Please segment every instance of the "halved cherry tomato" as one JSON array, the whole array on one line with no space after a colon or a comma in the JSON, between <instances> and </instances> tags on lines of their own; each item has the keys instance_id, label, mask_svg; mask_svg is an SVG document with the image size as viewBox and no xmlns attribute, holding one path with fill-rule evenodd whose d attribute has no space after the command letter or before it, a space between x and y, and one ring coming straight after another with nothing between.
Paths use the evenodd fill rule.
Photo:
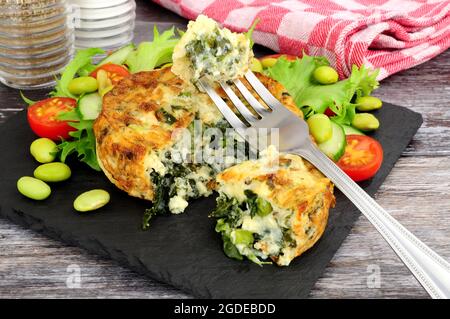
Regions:
<instances>
[{"instance_id":1,"label":"halved cherry tomato","mask_svg":"<svg viewBox=\"0 0 450 319\"><path fill-rule=\"evenodd\" d=\"M110 79L112 84L115 85L121 80L126 77L130 76L130 72L124 67L116 64L108 63L99 67L90 74L91 77L97 78L97 74L99 70L103 70L107 72L108 78Z\"/></svg>"},{"instance_id":2,"label":"halved cherry tomato","mask_svg":"<svg viewBox=\"0 0 450 319\"><path fill-rule=\"evenodd\" d=\"M328 117L332 117L336 115L329 107L325 110L324 114L328 116Z\"/></svg>"},{"instance_id":3,"label":"halved cherry tomato","mask_svg":"<svg viewBox=\"0 0 450 319\"><path fill-rule=\"evenodd\" d=\"M347 175L355 181L362 181L373 177L377 172L381 166L383 159L383 150L381 144L371 137L362 135L346 135L347 144L344 155L340 159L337 164Z\"/></svg>"},{"instance_id":4,"label":"halved cherry tomato","mask_svg":"<svg viewBox=\"0 0 450 319\"><path fill-rule=\"evenodd\" d=\"M40 137L45 137L57 141L62 138L65 139L69 138L69 132L77 130L70 126L67 121L58 120L58 117L61 113L71 111L76 105L76 100L71 98L59 97L53 97L38 102L30 106L27 112L27 116L29 124L34 133Z\"/></svg>"}]
</instances>

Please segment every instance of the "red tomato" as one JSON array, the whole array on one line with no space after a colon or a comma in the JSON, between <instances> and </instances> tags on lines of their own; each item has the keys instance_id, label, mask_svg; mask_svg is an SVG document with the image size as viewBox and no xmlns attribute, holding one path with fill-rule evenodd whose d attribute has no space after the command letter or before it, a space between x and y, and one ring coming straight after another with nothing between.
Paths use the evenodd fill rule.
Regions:
<instances>
[{"instance_id":1,"label":"red tomato","mask_svg":"<svg viewBox=\"0 0 450 319\"><path fill-rule=\"evenodd\" d=\"M383 149L379 142L370 137L362 135L346 135L347 144L344 155L340 159L337 164L347 175L355 181L362 181L373 177L377 172L381 166L383 159Z\"/></svg>"},{"instance_id":2,"label":"red tomato","mask_svg":"<svg viewBox=\"0 0 450 319\"><path fill-rule=\"evenodd\" d=\"M330 108L327 108L324 113L326 115L329 117L332 117L336 115Z\"/></svg>"},{"instance_id":3,"label":"red tomato","mask_svg":"<svg viewBox=\"0 0 450 319\"><path fill-rule=\"evenodd\" d=\"M290 61L296 60L298 57L293 55L283 54L271 54L273 55L268 55L261 58L260 59L270 58L274 58L277 59L282 56L283 57Z\"/></svg>"},{"instance_id":4,"label":"red tomato","mask_svg":"<svg viewBox=\"0 0 450 319\"><path fill-rule=\"evenodd\" d=\"M27 112L27 116L29 124L34 133L40 137L45 137L57 141L62 138L65 139L69 138L69 131L75 131L76 129L70 126L67 121L58 120L58 115L64 112L71 111L76 105L76 100L71 98L59 97L55 97L53 98L49 98L38 102L30 106Z\"/></svg>"},{"instance_id":5,"label":"red tomato","mask_svg":"<svg viewBox=\"0 0 450 319\"><path fill-rule=\"evenodd\" d=\"M99 67L90 74L91 77L97 78L97 74L99 70L103 70L107 72L108 76L108 77L111 81L112 84L115 85L121 80L126 77L127 77L131 74L130 73L125 67L118 65L110 63L105 64Z\"/></svg>"}]
</instances>

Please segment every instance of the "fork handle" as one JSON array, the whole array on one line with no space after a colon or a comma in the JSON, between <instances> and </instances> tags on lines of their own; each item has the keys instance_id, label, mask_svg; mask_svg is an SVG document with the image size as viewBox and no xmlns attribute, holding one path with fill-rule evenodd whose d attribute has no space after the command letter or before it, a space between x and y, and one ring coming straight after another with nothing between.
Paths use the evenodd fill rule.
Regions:
<instances>
[{"instance_id":1,"label":"fork handle","mask_svg":"<svg viewBox=\"0 0 450 319\"><path fill-rule=\"evenodd\" d=\"M450 264L410 232L393 217L387 212L358 185L353 181L333 162L316 147L312 144L304 149L294 151L309 161L314 165L336 185L370 221L384 238L429 294L433 298L450 298Z\"/></svg>"}]
</instances>

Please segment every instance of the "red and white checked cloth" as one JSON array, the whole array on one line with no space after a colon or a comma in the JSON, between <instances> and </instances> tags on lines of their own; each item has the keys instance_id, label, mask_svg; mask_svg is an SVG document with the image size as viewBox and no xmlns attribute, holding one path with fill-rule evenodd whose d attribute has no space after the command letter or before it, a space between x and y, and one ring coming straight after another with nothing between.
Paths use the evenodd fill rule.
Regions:
<instances>
[{"instance_id":1,"label":"red and white checked cloth","mask_svg":"<svg viewBox=\"0 0 450 319\"><path fill-rule=\"evenodd\" d=\"M450 47L450 0L268 0L152 0L155 2L189 19L194 19L200 14L205 14L233 31L241 32L246 31L257 18L261 19L254 33L255 42L282 53L298 55L303 51L310 55L325 55L343 78L351 73L351 66L364 64L374 68L380 68L379 80L397 72L427 61Z\"/></svg>"}]
</instances>

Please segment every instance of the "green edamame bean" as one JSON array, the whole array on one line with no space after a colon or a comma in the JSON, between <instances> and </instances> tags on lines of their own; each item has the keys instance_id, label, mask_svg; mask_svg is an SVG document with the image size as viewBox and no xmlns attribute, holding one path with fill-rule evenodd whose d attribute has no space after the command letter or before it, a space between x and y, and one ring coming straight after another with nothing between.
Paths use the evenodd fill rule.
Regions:
<instances>
[{"instance_id":1,"label":"green edamame bean","mask_svg":"<svg viewBox=\"0 0 450 319\"><path fill-rule=\"evenodd\" d=\"M233 231L232 237L233 243L237 245L238 244L250 245L251 244L254 242L254 238L252 232L245 230L241 229L237 229Z\"/></svg>"},{"instance_id":2,"label":"green edamame bean","mask_svg":"<svg viewBox=\"0 0 450 319\"><path fill-rule=\"evenodd\" d=\"M43 200L49 197L51 193L51 189L49 185L42 181L38 179L29 176L25 176L20 178L17 182L17 188L20 193L25 196L31 199L38 200Z\"/></svg>"},{"instance_id":3,"label":"green edamame bean","mask_svg":"<svg viewBox=\"0 0 450 319\"><path fill-rule=\"evenodd\" d=\"M369 131L378 129L380 124L378 119L372 114L368 113L357 113L354 118L352 122L352 126L360 130L365 131Z\"/></svg>"},{"instance_id":4,"label":"green edamame bean","mask_svg":"<svg viewBox=\"0 0 450 319\"><path fill-rule=\"evenodd\" d=\"M270 203L270 202L267 201L259 197L256 200L256 204L258 209L257 212L258 215L262 217L263 217L269 214L273 211L273 209Z\"/></svg>"},{"instance_id":5,"label":"green edamame bean","mask_svg":"<svg viewBox=\"0 0 450 319\"><path fill-rule=\"evenodd\" d=\"M56 143L51 140L47 138L39 138L32 142L30 146L30 152L33 157L40 163L49 163L55 161L57 151L58 151Z\"/></svg>"},{"instance_id":6,"label":"green edamame bean","mask_svg":"<svg viewBox=\"0 0 450 319\"><path fill-rule=\"evenodd\" d=\"M261 72L263 71L263 67L261 61L258 59L253 57L251 60L251 62L250 67L251 71L256 72Z\"/></svg>"},{"instance_id":7,"label":"green edamame bean","mask_svg":"<svg viewBox=\"0 0 450 319\"><path fill-rule=\"evenodd\" d=\"M315 80L321 84L332 84L338 81L339 77L337 71L331 67L327 66L321 66L317 68L316 68L313 74Z\"/></svg>"},{"instance_id":8,"label":"green edamame bean","mask_svg":"<svg viewBox=\"0 0 450 319\"><path fill-rule=\"evenodd\" d=\"M41 165L36 168L34 172L34 177L46 182L60 182L68 179L71 175L71 171L70 167L63 163L57 162L49 163Z\"/></svg>"},{"instance_id":9,"label":"green edamame bean","mask_svg":"<svg viewBox=\"0 0 450 319\"><path fill-rule=\"evenodd\" d=\"M313 136L316 142L320 144L328 140L332 137L333 130L332 129L331 121L327 115L323 114L313 114L307 121L308 127L309 125L310 132Z\"/></svg>"},{"instance_id":10,"label":"green edamame bean","mask_svg":"<svg viewBox=\"0 0 450 319\"><path fill-rule=\"evenodd\" d=\"M263 68L267 68L272 67L277 63L278 59L273 57L265 57L260 60L261 65Z\"/></svg>"},{"instance_id":11,"label":"green edamame bean","mask_svg":"<svg viewBox=\"0 0 450 319\"><path fill-rule=\"evenodd\" d=\"M80 212L85 212L95 210L100 208L104 206L109 202L110 198L109 193L104 190L100 189L96 189L86 192L85 192L78 196L73 203L74 209Z\"/></svg>"},{"instance_id":12,"label":"green edamame bean","mask_svg":"<svg viewBox=\"0 0 450 319\"><path fill-rule=\"evenodd\" d=\"M360 97L356 99L356 106L357 110L365 112L374 110L379 109L382 107L382 101L379 99L375 97L371 96L363 96L365 97Z\"/></svg>"},{"instance_id":13,"label":"green edamame bean","mask_svg":"<svg viewBox=\"0 0 450 319\"><path fill-rule=\"evenodd\" d=\"M84 76L86 77L81 77L75 78L70 81L68 86L69 92L75 95L79 95L85 93L91 93L97 91L98 87L97 81L95 78L88 76Z\"/></svg>"}]
</instances>

